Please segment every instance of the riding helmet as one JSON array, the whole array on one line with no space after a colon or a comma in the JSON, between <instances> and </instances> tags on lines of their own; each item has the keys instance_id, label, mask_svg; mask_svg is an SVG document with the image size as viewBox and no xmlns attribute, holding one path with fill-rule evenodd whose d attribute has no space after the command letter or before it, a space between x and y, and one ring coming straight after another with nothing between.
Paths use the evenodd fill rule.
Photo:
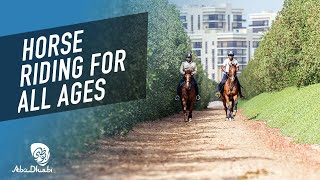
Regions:
<instances>
[{"instance_id":1,"label":"riding helmet","mask_svg":"<svg viewBox=\"0 0 320 180\"><path fill-rule=\"evenodd\" d=\"M233 51L229 51L228 56L234 56L234 52Z\"/></svg>"},{"instance_id":2,"label":"riding helmet","mask_svg":"<svg viewBox=\"0 0 320 180\"><path fill-rule=\"evenodd\" d=\"M191 53L187 53L186 58L192 58L192 54Z\"/></svg>"}]
</instances>

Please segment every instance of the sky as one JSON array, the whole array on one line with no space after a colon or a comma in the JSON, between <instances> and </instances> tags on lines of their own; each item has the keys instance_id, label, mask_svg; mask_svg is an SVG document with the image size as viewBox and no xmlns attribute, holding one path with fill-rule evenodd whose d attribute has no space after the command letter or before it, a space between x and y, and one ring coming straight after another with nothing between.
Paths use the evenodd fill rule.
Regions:
<instances>
[{"instance_id":1,"label":"sky","mask_svg":"<svg viewBox=\"0 0 320 180\"><path fill-rule=\"evenodd\" d=\"M169 0L169 2L176 4L179 6L194 4L199 5L213 5L227 3L231 3L232 7L237 8L243 8L244 10L244 15L246 15L249 13L255 13L263 11L272 11L276 12L281 10L283 5L284 0Z\"/></svg>"}]
</instances>

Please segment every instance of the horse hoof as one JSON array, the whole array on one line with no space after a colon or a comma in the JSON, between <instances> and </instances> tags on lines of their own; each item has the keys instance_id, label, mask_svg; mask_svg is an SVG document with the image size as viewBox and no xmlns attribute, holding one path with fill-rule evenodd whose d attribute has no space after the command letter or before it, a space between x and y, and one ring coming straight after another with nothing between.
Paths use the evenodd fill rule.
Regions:
<instances>
[{"instance_id":1,"label":"horse hoof","mask_svg":"<svg viewBox=\"0 0 320 180\"><path fill-rule=\"evenodd\" d=\"M192 122L192 117L191 119L190 117L188 122Z\"/></svg>"},{"instance_id":2,"label":"horse hoof","mask_svg":"<svg viewBox=\"0 0 320 180\"><path fill-rule=\"evenodd\" d=\"M232 118L229 118L229 121L232 121Z\"/></svg>"},{"instance_id":3,"label":"horse hoof","mask_svg":"<svg viewBox=\"0 0 320 180\"><path fill-rule=\"evenodd\" d=\"M228 118L226 118L226 121L228 121Z\"/></svg>"}]
</instances>

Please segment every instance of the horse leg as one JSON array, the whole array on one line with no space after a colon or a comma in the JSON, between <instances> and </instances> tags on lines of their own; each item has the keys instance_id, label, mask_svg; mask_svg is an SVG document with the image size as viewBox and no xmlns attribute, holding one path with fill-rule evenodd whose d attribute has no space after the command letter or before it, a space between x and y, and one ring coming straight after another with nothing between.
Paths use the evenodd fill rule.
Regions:
<instances>
[{"instance_id":1,"label":"horse leg","mask_svg":"<svg viewBox=\"0 0 320 180\"><path fill-rule=\"evenodd\" d=\"M230 114L231 122L234 118L233 112L235 103L233 99L231 102Z\"/></svg>"},{"instance_id":2,"label":"horse leg","mask_svg":"<svg viewBox=\"0 0 320 180\"><path fill-rule=\"evenodd\" d=\"M194 103L194 100L191 100L190 103L189 112L188 121L191 122L192 120L192 115Z\"/></svg>"},{"instance_id":3,"label":"horse leg","mask_svg":"<svg viewBox=\"0 0 320 180\"><path fill-rule=\"evenodd\" d=\"M236 116L237 110L238 101L237 98L238 98L236 94L234 97L234 107L233 116Z\"/></svg>"},{"instance_id":4,"label":"horse leg","mask_svg":"<svg viewBox=\"0 0 320 180\"><path fill-rule=\"evenodd\" d=\"M225 94L226 103L226 107L227 111L226 109L227 113L226 112L227 118L226 116L227 119L225 120L230 120L231 117L229 116L231 116L230 111L230 100L228 96L226 95Z\"/></svg>"},{"instance_id":5,"label":"horse leg","mask_svg":"<svg viewBox=\"0 0 320 180\"><path fill-rule=\"evenodd\" d=\"M187 118L187 102L185 98L182 98L183 110L184 117L184 121L187 122L188 121Z\"/></svg>"}]
</instances>

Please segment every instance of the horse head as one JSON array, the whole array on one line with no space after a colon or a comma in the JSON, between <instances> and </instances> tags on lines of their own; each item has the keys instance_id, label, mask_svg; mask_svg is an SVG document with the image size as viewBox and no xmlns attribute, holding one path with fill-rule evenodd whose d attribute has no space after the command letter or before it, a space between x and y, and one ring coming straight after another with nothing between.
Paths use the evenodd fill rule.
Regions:
<instances>
[{"instance_id":1,"label":"horse head","mask_svg":"<svg viewBox=\"0 0 320 180\"><path fill-rule=\"evenodd\" d=\"M186 83L186 86L189 91L191 89L191 85L192 71L191 70L187 70L186 72L185 70L185 75L184 75Z\"/></svg>"},{"instance_id":2,"label":"horse head","mask_svg":"<svg viewBox=\"0 0 320 180\"><path fill-rule=\"evenodd\" d=\"M230 68L229 69L229 78L233 84L234 80L235 82L235 77L237 72L237 68L235 64L231 64Z\"/></svg>"}]
</instances>

